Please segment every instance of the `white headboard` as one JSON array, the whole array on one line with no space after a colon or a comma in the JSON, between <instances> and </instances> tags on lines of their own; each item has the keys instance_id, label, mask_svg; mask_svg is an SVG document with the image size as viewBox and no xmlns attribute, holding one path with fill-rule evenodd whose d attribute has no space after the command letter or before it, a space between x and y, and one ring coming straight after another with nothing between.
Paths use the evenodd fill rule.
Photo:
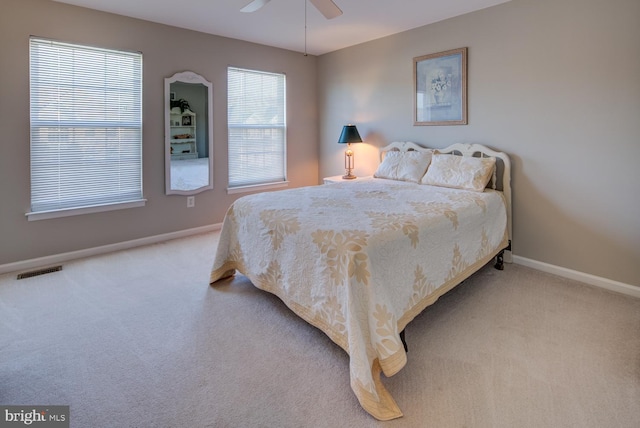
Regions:
<instances>
[{"instance_id":1,"label":"white headboard","mask_svg":"<svg viewBox=\"0 0 640 428\"><path fill-rule=\"evenodd\" d=\"M467 144L457 143L442 149L434 149L422 146L416 143L407 141L402 142L396 141L384 147L380 148L380 162L388 151L429 151L433 150L439 153L466 156L496 157L496 167L494 170L493 176L489 183L490 187L503 193L505 200L507 212L507 224L509 239L511 243L512 235L512 208L511 185L511 166L509 156L503 152L499 152L481 144ZM505 261L512 262L511 246L505 253Z\"/></svg>"},{"instance_id":2,"label":"white headboard","mask_svg":"<svg viewBox=\"0 0 640 428\"><path fill-rule=\"evenodd\" d=\"M434 149L424 147L417 144L413 142L393 142L388 145L380 149L380 161L382 161L386 152L391 151L413 151L411 150L420 151L433 151Z\"/></svg>"}]
</instances>

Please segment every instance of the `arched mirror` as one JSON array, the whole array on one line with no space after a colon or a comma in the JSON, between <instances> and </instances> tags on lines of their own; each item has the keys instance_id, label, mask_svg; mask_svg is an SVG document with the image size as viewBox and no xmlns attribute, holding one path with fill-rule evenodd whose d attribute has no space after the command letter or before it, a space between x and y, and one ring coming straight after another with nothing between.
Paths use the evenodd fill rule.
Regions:
<instances>
[{"instance_id":1,"label":"arched mirror","mask_svg":"<svg viewBox=\"0 0 640 428\"><path fill-rule=\"evenodd\" d=\"M196 73L184 71L165 79L165 173L166 195L174 194L191 195L213 188L213 139L212 84Z\"/></svg>"}]
</instances>

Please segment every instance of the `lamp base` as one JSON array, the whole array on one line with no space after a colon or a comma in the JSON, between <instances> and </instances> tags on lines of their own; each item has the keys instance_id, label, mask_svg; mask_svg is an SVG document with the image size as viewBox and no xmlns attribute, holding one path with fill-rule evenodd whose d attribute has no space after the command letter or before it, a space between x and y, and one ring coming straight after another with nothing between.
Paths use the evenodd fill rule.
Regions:
<instances>
[{"instance_id":1,"label":"lamp base","mask_svg":"<svg viewBox=\"0 0 640 428\"><path fill-rule=\"evenodd\" d=\"M348 180L352 179L356 179L357 177L349 172L349 173L341 177L344 179L348 179Z\"/></svg>"}]
</instances>

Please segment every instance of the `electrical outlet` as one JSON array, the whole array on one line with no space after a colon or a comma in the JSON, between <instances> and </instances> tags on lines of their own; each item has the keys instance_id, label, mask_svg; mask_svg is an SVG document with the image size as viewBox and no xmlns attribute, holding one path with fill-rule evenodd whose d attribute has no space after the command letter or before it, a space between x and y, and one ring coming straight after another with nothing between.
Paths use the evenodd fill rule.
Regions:
<instances>
[{"instance_id":1,"label":"electrical outlet","mask_svg":"<svg viewBox=\"0 0 640 428\"><path fill-rule=\"evenodd\" d=\"M188 196L187 199L187 207L190 208L195 206L195 196Z\"/></svg>"}]
</instances>

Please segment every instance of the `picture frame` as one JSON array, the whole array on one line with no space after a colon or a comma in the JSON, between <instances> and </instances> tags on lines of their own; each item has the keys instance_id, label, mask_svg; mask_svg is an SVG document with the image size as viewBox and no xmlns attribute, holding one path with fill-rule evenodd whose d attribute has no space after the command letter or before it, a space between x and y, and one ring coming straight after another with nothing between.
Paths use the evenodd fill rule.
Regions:
<instances>
[{"instance_id":1,"label":"picture frame","mask_svg":"<svg viewBox=\"0 0 640 428\"><path fill-rule=\"evenodd\" d=\"M191 116L187 115L185 115L181 117L182 122L182 126L191 126L192 124Z\"/></svg>"},{"instance_id":2,"label":"picture frame","mask_svg":"<svg viewBox=\"0 0 640 428\"><path fill-rule=\"evenodd\" d=\"M176 93L174 92L170 92L170 101L174 101L176 98Z\"/></svg>"},{"instance_id":3,"label":"picture frame","mask_svg":"<svg viewBox=\"0 0 640 428\"><path fill-rule=\"evenodd\" d=\"M468 125L467 112L467 46L437 53L425 55L413 58L414 94L414 125L420 126L425 125Z\"/></svg>"}]
</instances>

